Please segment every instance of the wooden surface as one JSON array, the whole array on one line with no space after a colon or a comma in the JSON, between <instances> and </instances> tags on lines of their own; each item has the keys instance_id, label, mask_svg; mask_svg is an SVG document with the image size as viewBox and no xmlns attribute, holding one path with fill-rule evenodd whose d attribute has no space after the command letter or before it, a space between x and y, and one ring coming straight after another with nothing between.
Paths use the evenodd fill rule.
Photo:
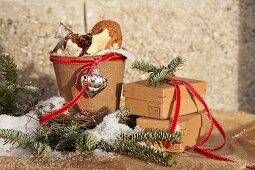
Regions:
<instances>
[{"instance_id":1,"label":"wooden surface","mask_svg":"<svg viewBox=\"0 0 255 170\"><path fill-rule=\"evenodd\" d=\"M118 155L114 158L104 158L104 157L79 161L77 160L73 160L70 158L52 161L49 163L34 163L28 158L0 157L0 169L64 169L114 169L118 170L129 169L141 170L172 169L245 169L245 166L248 165L255 164L255 115L250 114L241 112L235 113L231 113L215 111L213 113L222 125L227 133L228 140L226 146L221 150L216 153L226 156L236 161L236 163L225 162L217 161L203 157L194 153L191 151L185 151L184 153L176 155L177 163L174 167L166 167L132 158L125 156ZM215 130L208 143L208 145L214 144L222 142L218 132Z\"/></svg>"}]
</instances>

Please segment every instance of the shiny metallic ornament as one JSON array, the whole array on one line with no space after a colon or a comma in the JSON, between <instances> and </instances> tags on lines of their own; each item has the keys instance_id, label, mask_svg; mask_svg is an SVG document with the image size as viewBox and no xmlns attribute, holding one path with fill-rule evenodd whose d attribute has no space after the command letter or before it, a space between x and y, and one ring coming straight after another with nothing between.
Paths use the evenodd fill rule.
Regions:
<instances>
[{"instance_id":1,"label":"shiny metallic ornament","mask_svg":"<svg viewBox=\"0 0 255 170\"><path fill-rule=\"evenodd\" d=\"M81 84L83 87L85 83L88 82L87 93L90 98L94 98L93 97L104 89L106 88L107 84L107 79L104 77L99 75L99 71L101 71L97 68L95 68L92 72L91 76L89 76L85 75L81 77Z\"/></svg>"}]
</instances>

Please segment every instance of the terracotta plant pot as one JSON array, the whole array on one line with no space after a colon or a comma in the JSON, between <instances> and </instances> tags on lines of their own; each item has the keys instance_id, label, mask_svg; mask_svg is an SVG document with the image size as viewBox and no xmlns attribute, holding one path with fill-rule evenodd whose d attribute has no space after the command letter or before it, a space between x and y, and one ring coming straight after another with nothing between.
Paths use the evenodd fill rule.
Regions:
<instances>
[{"instance_id":1,"label":"terracotta plant pot","mask_svg":"<svg viewBox=\"0 0 255 170\"><path fill-rule=\"evenodd\" d=\"M107 79L107 84L105 88L100 92L91 98L85 93L79 100L82 105L86 111L93 112L98 112L98 111L106 113L111 113L115 111L119 108L121 92L123 82L125 63L125 61L110 61L99 64L97 67L100 71L99 75ZM63 64L53 63L54 68L56 76L60 96L64 98L67 102L71 101L74 97L73 91L77 73L82 65L76 64L70 65L72 64ZM85 56L78 59L87 59L85 60L97 58L103 56ZM77 85L77 89L81 92L82 86L79 80L79 84ZM86 74L88 70L83 73ZM50 56L55 58L56 56ZM75 107L75 111L76 109L79 107Z\"/></svg>"}]
</instances>

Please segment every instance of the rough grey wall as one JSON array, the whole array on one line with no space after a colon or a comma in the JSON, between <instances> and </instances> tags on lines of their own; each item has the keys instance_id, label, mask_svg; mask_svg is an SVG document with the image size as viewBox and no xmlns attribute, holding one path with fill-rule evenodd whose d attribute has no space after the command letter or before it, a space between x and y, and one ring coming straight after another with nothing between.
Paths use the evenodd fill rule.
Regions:
<instances>
[{"instance_id":1,"label":"rough grey wall","mask_svg":"<svg viewBox=\"0 0 255 170\"><path fill-rule=\"evenodd\" d=\"M254 42L255 26L255 0L181 0L177 1L171 0L86 0L88 31L98 20L105 19L112 19L118 21L122 28L124 36L124 46L128 49L136 54L137 58L159 65L168 63L174 56L182 56L187 59L186 66L176 74L183 76L192 78L201 79L208 81L209 88L208 89L207 99L209 106L216 109L235 110L241 109L255 113L254 105L255 101L255 80L254 71L255 59L254 54L255 46ZM68 25L72 26L73 31L84 32L84 0L70 1L66 0L50 1L0 0L0 51L12 54L18 62L18 65L23 74L23 79L27 79L38 82L47 92L45 97L56 94L56 87L54 74L51 65L48 61L48 50L53 47L56 41L52 38L60 20ZM130 63L127 63L125 82L135 81L141 78L139 73L129 70ZM146 74L141 77L145 78Z\"/></svg>"},{"instance_id":2,"label":"rough grey wall","mask_svg":"<svg viewBox=\"0 0 255 170\"><path fill-rule=\"evenodd\" d=\"M239 45L238 38L239 32L238 28L239 24L239 5L238 1L228 0L230 1L214 0L191 0L169 1L164 0L134 1L123 0L119 1L111 1L111 5L106 6L103 1L97 1L89 0L87 4L88 10L88 19L89 27L99 20L108 18L116 20L121 24L124 36L124 46L135 53L139 59L158 64L165 64L171 60L174 56L184 56L187 60L186 65L177 75L206 80L209 84L207 99L209 105L214 108L219 109L238 110L238 59ZM129 69L126 75L126 81L132 81L140 78L137 73Z\"/></svg>"},{"instance_id":3,"label":"rough grey wall","mask_svg":"<svg viewBox=\"0 0 255 170\"><path fill-rule=\"evenodd\" d=\"M255 113L255 61L255 1L253 0L247 0L243 1L240 1L239 10L240 10L239 17L239 48L238 46L239 52L238 63L239 67L238 72L238 97L239 109L242 110L251 111L249 112Z\"/></svg>"}]
</instances>

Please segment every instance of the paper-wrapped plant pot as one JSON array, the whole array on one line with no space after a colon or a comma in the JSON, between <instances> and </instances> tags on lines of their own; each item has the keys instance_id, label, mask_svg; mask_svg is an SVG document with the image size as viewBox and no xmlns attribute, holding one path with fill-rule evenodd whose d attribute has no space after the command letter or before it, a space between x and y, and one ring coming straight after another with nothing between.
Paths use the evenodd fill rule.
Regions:
<instances>
[{"instance_id":1,"label":"paper-wrapped plant pot","mask_svg":"<svg viewBox=\"0 0 255 170\"><path fill-rule=\"evenodd\" d=\"M80 104L83 106L86 111L91 112L99 112L110 113L115 111L119 108L121 92L122 88L123 80L124 75L125 61L108 61L99 64L95 67L99 70L99 76L107 79L107 84L105 88L98 93L92 97L88 97L86 93L79 99ZM79 70L83 65L81 64L65 64L53 63L57 81L57 83L60 95L62 97L68 102L69 102L75 97L73 92L77 74ZM96 56L86 56L78 58L83 60L92 60L99 57L103 57L100 55ZM80 92L82 88L82 83L79 81L76 87ZM60 56L51 55L50 58L56 58ZM84 72L84 76L88 72L88 68ZM76 105L73 109L77 110L78 108ZM72 57L75 59L78 57ZM73 58L69 57L67 58Z\"/></svg>"}]
</instances>

